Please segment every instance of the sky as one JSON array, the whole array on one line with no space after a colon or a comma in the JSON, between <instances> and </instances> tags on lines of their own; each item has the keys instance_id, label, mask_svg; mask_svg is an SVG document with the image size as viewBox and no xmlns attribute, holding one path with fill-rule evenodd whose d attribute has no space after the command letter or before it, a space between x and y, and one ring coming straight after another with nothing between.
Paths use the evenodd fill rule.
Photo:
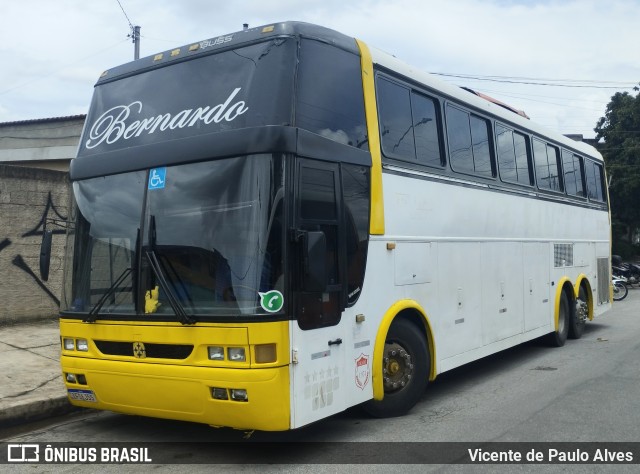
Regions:
<instances>
[{"instance_id":1,"label":"sky","mask_svg":"<svg viewBox=\"0 0 640 474\"><path fill-rule=\"evenodd\" d=\"M87 113L94 84L103 70L133 60L134 47L130 37L130 25L141 25L140 57L241 30L244 22L254 27L287 20L304 21L329 27L379 48L424 71L440 74L443 80L479 91L525 111L533 120L552 130L565 134L582 134L586 139L595 137L594 128L613 94L625 91L635 95L633 88L640 80L640 0L269 0L0 0L0 122L7 122L74 115Z\"/></svg>"}]
</instances>

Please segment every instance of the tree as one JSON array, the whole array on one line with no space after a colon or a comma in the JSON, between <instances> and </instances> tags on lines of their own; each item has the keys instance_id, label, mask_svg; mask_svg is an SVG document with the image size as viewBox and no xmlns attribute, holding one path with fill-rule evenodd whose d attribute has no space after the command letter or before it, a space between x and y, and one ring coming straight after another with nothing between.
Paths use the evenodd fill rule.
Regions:
<instances>
[{"instance_id":1,"label":"tree","mask_svg":"<svg viewBox=\"0 0 640 474\"><path fill-rule=\"evenodd\" d=\"M613 222L613 236L614 246L621 241L631 242L633 234L640 228L640 98L639 87L634 87L635 96L627 92L614 94L606 109L605 116L600 118L594 130L597 135L598 147L605 159L606 167L611 184L609 189Z\"/></svg>"}]
</instances>

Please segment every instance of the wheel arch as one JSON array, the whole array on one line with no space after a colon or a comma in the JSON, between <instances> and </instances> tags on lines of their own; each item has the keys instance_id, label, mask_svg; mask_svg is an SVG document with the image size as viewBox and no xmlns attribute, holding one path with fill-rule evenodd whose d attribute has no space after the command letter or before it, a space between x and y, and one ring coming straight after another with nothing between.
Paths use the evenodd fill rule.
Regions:
<instances>
[{"instance_id":1,"label":"wheel arch","mask_svg":"<svg viewBox=\"0 0 640 474\"><path fill-rule=\"evenodd\" d=\"M377 332L374 344L372 367L372 376L373 400L382 400L384 396L383 377L382 373L384 348L386 338L393 321L399 318L409 321L426 338L430 359L429 378L430 382L436 378L436 349L434 340L432 327L429 318L424 310L416 301L407 299L398 301L388 308L383 316Z\"/></svg>"}]
</instances>

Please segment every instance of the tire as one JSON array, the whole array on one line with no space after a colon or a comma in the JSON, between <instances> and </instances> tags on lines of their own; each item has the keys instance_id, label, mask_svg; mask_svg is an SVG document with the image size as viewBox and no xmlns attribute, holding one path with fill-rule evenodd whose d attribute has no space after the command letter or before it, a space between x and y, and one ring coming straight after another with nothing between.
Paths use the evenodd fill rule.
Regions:
<instances>
[{"instance_id":1,"label":"tire","mask_svg":"<svg viewBox=\"0 0 640 474\"><path fill-rule=\"evenodd\" d=\"M613 285L613 297L614 301L620 301L624 299L627 295L628 294L628 290L627 285L623 282L615 282Z\"/></svg>"},{"instance_id":2,"label":"tire","mask_svg":"<svg viewBox=\"0 0 640 474\"><path fill-rule=\"evenodd\" d=\"M389 329L385 343L385 350L382 363L383 367L384 398L380 401L372 400L364 403L362 407L369 415L380 418L400 416L406 414L422 397L428 384L430 365L430 358L426 341L424 335L414 324L404 319L396 318Z\"/></svg>"},{"instance_id":3,"label":"tire","mask_svg":"<svg viewBox=\"0 0 640 474\"><path fill-rule=\"evenodd\" d=\"M565 343L568 335L571 311L570 310L569 299L564 289L561 293L558 311L559 311L558 318L558 330L551 333L546 336L546 341L550 346L557 347L562 347Z\"/></svg>"},{"instance_id":4,"label":"tire","mask_svg":"<svg viewBox=\"0 0 640 474\"><path fill-rule=\"evenodd\" d=\"M574 311L571 312L569 323L568 337L572 339L579 339L583 334L589 312L587 292L584 286L581 285L579 291L578 297L576 298Z\"/></svg>"}]
</instances>

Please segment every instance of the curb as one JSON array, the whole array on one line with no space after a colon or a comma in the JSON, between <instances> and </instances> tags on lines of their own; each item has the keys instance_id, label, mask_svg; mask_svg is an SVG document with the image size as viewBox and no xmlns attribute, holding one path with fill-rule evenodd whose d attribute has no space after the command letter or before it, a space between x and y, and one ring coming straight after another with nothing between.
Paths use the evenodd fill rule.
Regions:
<instances>
[{"instance_id":1,"label":"curb","mask_svg":"<svg viewBox=\"0 0 640 474\"><path fill-rule=\"evenodd\" d=\"M40 420L51 417L64 415L81 409L70 404L66 396L60 396L47 399L24 402L8 407L0 413L0 428L6 428L18 425Z\"/></svg>"}]
</instances>

